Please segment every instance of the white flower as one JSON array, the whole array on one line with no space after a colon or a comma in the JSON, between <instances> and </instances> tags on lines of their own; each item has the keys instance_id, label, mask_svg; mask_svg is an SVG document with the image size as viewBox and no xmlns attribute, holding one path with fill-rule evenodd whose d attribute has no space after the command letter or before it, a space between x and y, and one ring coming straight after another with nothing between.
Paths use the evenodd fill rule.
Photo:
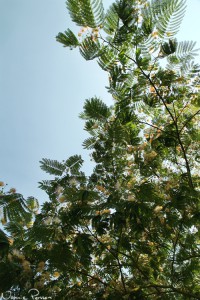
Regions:
<instances>
[{"instance_id":1,"label":"white flower","mask_svg":"<svg viewBox=\"0 0 200 300\"><path fill-rule=\"evenodd\" d=\"M53 223L58 224L62 221L57 217L56 216L53 220Z\"/></svg>"},{"instance_id":2,"label":"white flower","mask_svg":"<svg viewBox=\"0 0 200 300\"><path fill-rule=\"evenodd\" d=\"M121 184L117 181L115 185L115 187L118 191L120 188Z\"/></svg>"},{"instance_id":3,"label":"white flower","mask_svg":"<svg viewBox=\"0 0 200 300\"><path fill-rule=\"evenodd\" d=\"M72 185L77 185L78 183L76 179L74 178L73 178L69 180L69 183Z\"/></svg>"},{"instance_id":4,"label":"white flower","mask_svg":"<svg viewBox=\"0 0 200 300\"><path fill-rule=\"evenodd\" d=\"M155 214L156 213L159 213L163 208L163 206L156 206L154 209Z\"/></svg>"},{"instance_id":5,"label":"white flower","mask_svg":"<svg viewBox=\"0 0 200 300\"><path fill-rule=\"evenodd\" d=\"M46 225L50 225L52 222L52 218L51 217L47 217L44 221L45 226Z\"/></svg>"},{"instance_id":6,"label":"white flower","mask_svg":"<svg viewBox=\"0 0 200 300\"><path fill-rule=\"evenodd\" d=\"M58 186L55 192L56 192L57 195L60 195L63 191L63 187L59 186Z\"/></svg>"},{"instance_id":7,"label":"white flower","mask_svg":"<svg viewBox=\"0 0 200 300\"><path fill-rule=\"evenodd\" d=\"M192 226L189 230L191 234L194 234L198 232L198 229L194 226Z\"/></svg>"},{"instance_id":8,"label":"white flower","mask_svg":"<svg viewBox=\"0 0 200 300\"><path fill-rule=\"evenodd\" d=\"M66 197L64 195L60 195L58 199L59 202L62 203L66 201Z\"/></svg>"}]
</instances>

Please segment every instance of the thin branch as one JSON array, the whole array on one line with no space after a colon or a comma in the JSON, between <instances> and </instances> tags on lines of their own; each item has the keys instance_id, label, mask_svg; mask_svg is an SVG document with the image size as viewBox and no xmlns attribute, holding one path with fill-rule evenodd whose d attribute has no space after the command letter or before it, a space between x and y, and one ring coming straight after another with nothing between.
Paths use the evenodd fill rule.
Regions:
<instances>
[{"instance_id":1,"label":"thin branch","mask_svg":"<svg viewBox=\"0 0 200 300\"><path fill-rule=\"evenodd\" d=\"M190 101L189 99L181 110L177 117L177 121L181 115L183 111L187 106Z\"/></svg>"},{"instance_id":2,"label":"thin branch","mask_svg":"<svg viewBox=\"0 0 200 300\"><path fill-rule=\"evenodd\" d=\"M175 262L176 248L177 246L180 233L179 231L178 234L177 234L175 242L173 244L173 256L171 266L171 268L172 280L174 276L174 266Z\"/></svg>"},{"instance_id":3,"label":"thin branch","mask_svg":"<svg viewBox=\"0 0 200 300\"><path fill-rule=\"evenodd\" d=\"M172 103L175 117L176 123L177 121L177 116L174 104L174 102Z\"/></svg>"},{"instance_id":4,"label":"thin branch","mask_svg":"<svg viewBox=\"0 0 200 300\"><path fill-rule=\"evenodd\" d=\"M161 101L165 107L171 118L172 119L176 129L177 137L179 143L182 151L183 152L183 156L185 160L188 177L188 181L189 185L192 189L194 189L189 163L187 157L186 152L181 139L180 137L180 133L181 131L185 126L200 110L193 115L184 125L182 129L179 131L177 122L176 117L177 116L174 116L168 107L164 99L160 93L157 87L148 74L146 74L143 70L137 63L137 61L128 55L126 54L124 54L125 56L136 64L139 69L141 73L149 82L154 89L158 97ZM101 37L101 39L119 52L120 50L115 46L111 43L107 41Z\"/></svg>"},{"instance_id":5,"label":"thin branch","mask_svg":"<svg viewBox=\"0 0 200 300\"><path fill-rule=\"evenodd\" d=\"M174 101L173 103L173 107L175 116L175 120L174 124L176 129L177 137L182 150L186 165L186 167L188 175L189 185L192 187L190 188L194 188L193 185L191 174L190 168L186 153L186 150L183 145L182 141L180 137L180 133L178 129L177 118L176 111L174 105Z\"/></svg>"},{"instance_id":6,"label":"thin branch","mask_svg":"<svg viewBox=\"0 0 200 300\"><path fill-rule=\"evenodd\" d=\"M173 134L169 134L164 130L157 126L144 121L140 121L137 117L137 122L143 124L145 124L151 127L161 131L164 133L170 135L168 136L177 137Z\"/></svg>"},{"instance_id":7,"label":"thin branch","mask_svg":"<svg viewBox=\"0 0 200 300\"><path fill-rule=\"evenodd\" d=\"M194 187L192 179L191 172L189 164L187 157L185 148L184 147L180 136L180 132L179 132L177 123L175 123L176 130L177 134L177 138L181 148L185 161L186 165L187 172L188 176L188 181L189 185L193 190L194 188Z\"/></svg>"},{"instance_id":8,"label":"thin branch","mask_svg":"<svg viewBox=\"0 0 200 300\"><path fill-rule=\"evenodd\" d=\"M196 115L200 113L200 110L199 110L194 114L187 120L179 131L179 133L180 135L182 131L185 127Z\"/></svg>"},{"instance_id":9,"label":"thin branch","mask_svg":"<svg viewBox=\"0 0 200 300\"><path fill-rule=\"evenodd\" d=\"M120 241L122 233L122 228L120 234L118 241L117 242L117 262L119 267L121 278L122 284L125 292L127 291L126 288L124 276L122 270L121 263L119 259L118 250L119 252Z\"/></svg>"},{"instance_id":10,"label":"thin branch","mask_svg":"<svg viewBox=\"0 0 200 300\"><path fill-rule=\"evenodd\" d=\"M142 74L149 82L154 89L157 95L162 102L172 119L175 124L175 119L173 115L167 106L164 99L160 93L156 86L148 74L146 74L143 70L137 63L137 61L128 55L126 54L124 54L125 56L136 64ZM121 51L115 46L109 42L107 41L101 36L101 39L115 49L119 52Z\"/></svg>"},{"instance_id":11,"label":"thin branch","mask_svg":"<svg viewBox=\"0 0 200 300\"><path fill-rule=\"evenodd\" d=\"M149 284L151 285L143 286L141 287L144 289L153 287L152 288L170 289L172 291L167 291L168 293L175 292L182 295L189 297L189 299L200 299L200 296L193 295L190 293L185 292L176 288L171 285L165 285Z\"/></svg>"},{"instance_id":12,"label":"thin branch","mask_svg":"<svg viewBox=\"0 0 200 300\"><path fill-rule=\"evenodd\" d=\"M108 284L103 281L99 278L95 276L91 275L84 271L72 269L68 269L69 271L80 274L84 275L90 278L99 282L105 286L108 286Z\"/></svg>"},{"instance_id":13,"label":"thin branch","mask_svg":"<svg viewBox=\"0 0 200 300\"><path fill-rule=\"evenodd\" d=\"M140 123L147 125L161 131L165 133L166 133L164 130L159 127L155 125L153 125L149 123L144 121L139 121L141 120L137 119L137 122Z\"/></svg>"}]
</instances>

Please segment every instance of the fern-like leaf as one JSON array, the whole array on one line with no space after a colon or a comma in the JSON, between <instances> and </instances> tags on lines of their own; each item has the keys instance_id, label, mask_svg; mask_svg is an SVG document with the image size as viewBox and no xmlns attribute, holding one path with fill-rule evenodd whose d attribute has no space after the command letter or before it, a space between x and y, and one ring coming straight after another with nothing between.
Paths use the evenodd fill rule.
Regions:
<instances>
[{"instance_id":1,"label":"fern-like leaf","mask_svg":"<svg viewBox=\"0 0 200 300\"><path fill-rule=\"evenodd\" d=\"M104 10L103 5L101 0L67 0L67 2L66 2L68 10L73 22L80 26L88 26L92 28L95 28L99 26L103 23L104 19Z\"/></svg>"},{"instance_id":2,"label":"fern-like leaf","mask_svg":"<svg viewBox=\"0 0 200 300\"><path fill-rule=\"evenodd\" d=\"M65 164L67 168L71 173L73 175L77 175L80 171L80 169L84 161L83 160L80 155L74 155L70 157L66 160Z\"/></svg>"},{"instance_id":3,"label":"fern-like leaf","mask_svg":"<svg viewBox=\"0 0 200 300\"><path fill-rule=\"evenodd\" d=\"M143 8L141 12L142 13L143 19L141 27L142 31L144 36L148 37L153 31L155 26L155 21L153 17L151 9L147 8Z\"/></svg>"},{"instance_id":4,"label":"fern-like leaf","mask_svg":"<svg viewBox=\"0 0 200 300\"><path fill-rule=\"evenodd\" d=\"M176 51L177 47L177 40L173 40L169 39L169 41L164 43L161 47L162 51L162 54L166 55L170 55L174 53Z\"/></svg>"},{"instance_id":5,"label":"fern-like leaf","mask_svg":"<svg viewBox=\"0 0 200 300\"><path fill-rule=\"evenodd\" d=\"M95 120L99 120L106 119L110 116L111 113L109 107L105 104L99 99L95 97L94 98L88 99L86 101L84 105L84 111L81 117L85 119L89 119L91 118Z\"/></svg>"},{"instance_id":6,"label":"fern-like leaf","mask_svg":"<svg viewBox=\"0 0 200 300\"><path fill-rule=\"evenodd\" d=\"M65 165L61 163L56 160L44 159L43 159L40 161L41 165L42 166L40 166L42 170L50 174L51 175L60 175L60 177L63 173L65 169Z\"/></svg>"},{"instance_id":7,"label":"fern-like leaf","mask_svg":"<svg viewBox=\"0 0 200 300\"><path fill-rule=\"evenodd\" d=\"M55 232L55 231L52 225L43 225L45 224L48 217L40 220L36 220L36 221L29 234L29 242L33 242L36 240L40 242L45 243L49 242L50 239L54 236Z\"/></svg>"},{"instance_id":8,"label":"fern-like leaf","mask_svg":"<svg viewBox=\"0 0 200 300\"><path fill-rule=\"evenodd\" d=\"M200 66L199 64L195 64L194 61L187 61L181 66L181 70L182 74L190 74L191 78L192 77L198 76L197 75L200 71Z\"/></svg>"},{"instance_id":9,"label":"fern-like leaf","mask_svg":"<svg viewBox=\"0 0 200 300\"><path fill-rule=\"evenodd\" d=\"M32 216L31 212L30 212L26 203L26 201L21 194L17 193L12 193L14 194L0 195L0 207L1 207L3 211L3 215L5 220L8 221L8 220L17 222L20 221L20 222L23 221L27 222L31 220Z\"/></svg>"},{"instance_id":10,"label":"fern-like leaf","mask_svg":"<svg viewBox=\"0 0 200 300\"><path fill-rule=\"evenodd\" d=\"M39 188L43 190L48 194L50 191L54 190L55 181L53 180L44 180L40 182L39 183Z\"/></svg>"},{"instance_id":11,"label":"fern-like leaf","mask_svg":"<svg viewBox=\"0 0 200 300\"><path fill-rule=\"evenodd\" d=\"M81 44L79 49L82 56L87 60L92 60L100 55L100 44L98 40L94 41L92 37L86 37Z\"/></svg>"},{"instance_id":12,"label":"fern-like leaf","mask_svg":"<svg viewBox=\"0 0 200 300\"><path fill-rule=\"evenodd\" d=\"M26 202L27 206L31 212L36 213L39 209L39 202L36 198L32 197L28 197Z\"/></svg>"},{"instance_id":13,"label":"fern-like leaf","mask_svg":"<svg viewBox=\"0 0 200 300\"><path fill-rule=\"evenodd\" d=\"M154 1L153 7L152 7L154 15L157 15L157 25L158 35L162 38L167 38L172 37L177 34L178 31L186 10L185 0L164 0L162 1Z\"/></svg>"},{"instance_id":14,"label":"fern-like leaf","mask_svg":"<svg viewBox=\"0 0 200 300\"><path fill-rule=\"evenodd\" d=\"M79 46L79 42L75 35L74 34L70 29L68 29L63 33L58 33L57 37L56 35L56 40L62 44L63 44L64 47L70 47L70 49L74 48L78 46Z\"/></svg>"},{"instance_id":15,"label":"fern-like leaf","mask_svg":"<svg viewBox=\"0 0 200 300\"><path fill-rule=\"evenodd\" d=\"M190 41L186 41L178 43L177 49L175 53L176 57L180 60L185 59L189 60L194 58L195 55L197 55L197 51L200 49L194 49L196 42Z\"/></svg>"},{"instance_id":16,"label":"fern-like leaf","mask_svg":"<svg viewBox=\"0 0 200 300\"><path fill-rule=\"evenodd\" d=\"M87 120L85 123L84 130L90 132L90 133L92 132L96 132L97 124L95 120ZM87 119L87 116L83 113L81 113L80 116L80 118L85 119L83 120Z\"/></svg>"},{"instance_id":17,"label":"fern-like leaf","mask_svg":"<svg viewBox=\"0 0 200 300\"><path fill-rule=\"evenodd\" d=\"M198 53L196 52L200 49L194 49L196 43L191 41L184 41L186 42L181 42L177 44L175 52L169 55L168 55L167 59L168 63L167 68L172 70L175 69L183 74L184 74L185 71L185 75L190 73L191 70L192 72L193 65L192 60ZM162 52L166 53L167 52L163 49L162 48ZM197 72L196 70L195 73Z\"/></svg>"},{"instance_id":18,"label":"fern-like leaf","mask_svg":"<svg viewBox=\"0 0 200 300\"><path fill-rule=\"evenodd\" d=\"M117 57L117 52L116 54L114 50L111 50L106 47L105 46L104 51L100 57L98 61L98 63L102 69L106 71L110 71L112 69L113 65L116 61Z\"/></svg>"},{"instance_id":19,"label":"fern-like leaf","mask_svg":"<svg viewBox=\"0 0 200 300\"><path fill-rule=\"evenodd\" d=\"M19 223L14 222L12 221L13 222L8 222L5 226L6 231L12 235L13 236L15 236L19 238L23 237L25 231L23 225Z\"/></svg>"},{"instance_id":20,"label":"fern-like leaf","mask_svg":"<svg viewBox=\"0 0 200 300\"><path fill-rule=\"evenodd\" d=\"M103 28L106 33L110 35L113 35L117 29L118 25L118 22L119 18L115 8L114 4L112 4L109 9L108 9L106 14L105 17Z\"/></svg>"},{"instance_id":21,"label":"fern-like leaf","mask_svg":"<svg viewBox=\"0 0 200 300\"><path fill-rule=\"evenodd\" d=\"M95 137L91 137L86 139L85 139L83 143L83 145L84 149L88 149L88 150L92 149L97 140L96 139Z\"/></svg>"}]
</instances>

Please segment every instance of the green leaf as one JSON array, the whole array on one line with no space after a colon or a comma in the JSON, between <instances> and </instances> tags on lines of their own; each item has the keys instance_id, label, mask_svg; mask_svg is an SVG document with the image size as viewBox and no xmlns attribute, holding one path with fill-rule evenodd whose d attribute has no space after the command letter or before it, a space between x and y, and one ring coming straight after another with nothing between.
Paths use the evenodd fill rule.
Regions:
<instances>
[{"instance_id":1,"label":"green leaf","mask_svg":"<svg viewBox=\"0 0 200 300\"><path fill-rule=\"evenodd\" d=\"M104 25L103 23L103 28L106 33L110 35L114 34L117 29L118 25L119 18L115 8L115 6L113 3L108 10L105 16Z\"/></svg>"},{"instance_id":2,"label":"green leaf","mask_svg":"<svg viewBox=\"0 0 200 300\"><path fill-rule=\"evenodd\" d=\"M81 115L82 118L85 119L89 119L91 118L95 120L104 120L108 118L111 114L110 110L107 106L107 105L103 103L103 101L95 97L94 98L88 99L86 101L84 105L84 111Z\"/></svg>"},{"instance_id":3,"label":"green leaf","mask_svg":"<svg viewBox=\"0 0 200 300\"><path fill-rule=\"evenodd\" d=\"M66 3L69 13L73 22L75 22L77 25L86 27L87 26L93 28L99 27L103 23L104 19L104 10L103 5L101 0L67 0Z\"/></svg>"},{"instance_id":4,"label":"green leaf","mask_svg":"<svg viewBox=\"0 0 200 300\"><path fill-rule=\"evenodd\" d=\"M177 47L177 40L173 40L169 39L169 41L164 43L161 47L162 48L162 52L164 55L168 55L172 54L176 51Z\"/></svg>"},{"instance_id":5,"label":"green leaf","mask_svg":"<svg viewBox=\"0 0 200 300\"><path fill-rule=\"evenodd\" d=\"M98 60L98 63L102 69L106 71L110 71L113 67L113 64L117 61L116 52L115 50L111 49L110 49L107 47L105 47L103 51L102 49L102 53Z\"/></svg>"},{"instance_id":6,"label":"green leaf","mask_svg":"<svg viewBox=\"0 0 200 300\"><path fill-rule=\"evenodd\" d=\"M51 175L62 175L65 169L65 165L61 163L56 160L45 159L45 158L40 161L41 165L41 169L45 171Z\"/></svg>"},{"instance_id":7,"label":"green leaf","mask_svg":"<svg viewBox=\"0 0 200 300\"><path fill-rule=\"evenodd\" d=\"M100 44L98 40L94 40L92 36L88 36L90 37L86 37L80 45L80 52L83 57L87 60L92 60L97 57L100 56Z\"/></svg>"},{"instance_id":8,"label":"green leaf","mask_svg":"<svg viewBox=\"0 0 200 300\"><path fill-rule=\"evenodd\" d=\"M194 58L195 55L197 55L197 51L200 49L194 49L196 42L189 41L186 41L178 43L176 52L175 53L176 57L180 60L186 59L189 60L193 58Z\"/></svg>"},{"instance_id":9,"label":"green leaf","mask_svg":"<svg viewBox=\"0 0 200 300\"><path fill-rule=\"evenodd\" d=\"M3 210L4 219L7 221L8 220L16 222L28 222L31 220L32 216L32 214L29 209L26 203L26 201L21 194L17 193L12 193L14 194L0 195L0 206Z\"/></svg>"},{"instance_id":10,"label":"green leaf","mask_svg":"<svg viewBox=\"0 0 200 300\"><path fill-rule=\"evenodd\" d=\"M0 258L4 257L8 252L9 248L9 241L5 233L0 229Z\"/></svg>"},{"instance_id":11,"label":"green leaf","mask_svg":"<svg viewBox=\"0 0 200 300\"><path fill-rule=\"evenodd\" d=\"M65 165L66 165L68 170L70 171L73 176L74 173L74 175L78 174L83 163L83 161L80 155L74 155L70 157L66 160Z\"/></svg>"},{"instance_id":12,"label":"green leaf","mask_svg":"<svg viewBox=\"0 0 200 300\"><path fill-rule=\"evenodd\" d=\"M78 46L79 46L79 42L75 35L74 34L70 29L67 29L67 30L63 32L65 33L58 33L57 37L56 35L56 40L61 43L62 43L64 47L70 47L70 49L72 49Z\"/></svg>"},{"instance_id":13,"label":"green leaf","mask_svg":"<svg viewBox=\"0 0 200 300\"><path fill-rule=\"evenodd\" d=\"M1 261L3 262L0 262L0 293L5 293L6 296L6 293L11 287L16 285L19 278L19 274L21 270L21 266L18 264L7 261L5 262Z\"/></svg>"},{"instance_id":14,"label":"green leaf","mask_svg":"<svg viewBox=\"0 0 200 300\"><path fill-rule=\"evenodd\" d=\"M158 33L161 38L172 38L178 31L186 10L186 1L184 0L160 0L162 1L153 0L151 8L154 16L157 20L157 26Z\"/></svg>"},{"instance_id":15,"label":"green leaf","mask_svg":"<svg viewBox=\"0 0 200 300\"><path fill-rule=\"evenodd\" d=\"M83 145L84 148L90 150L88 149L92 149L96 143L96 138L94 137L89 137L91 138L86 138L88 139L84 140Z\"/></svg>"}]
</instances>

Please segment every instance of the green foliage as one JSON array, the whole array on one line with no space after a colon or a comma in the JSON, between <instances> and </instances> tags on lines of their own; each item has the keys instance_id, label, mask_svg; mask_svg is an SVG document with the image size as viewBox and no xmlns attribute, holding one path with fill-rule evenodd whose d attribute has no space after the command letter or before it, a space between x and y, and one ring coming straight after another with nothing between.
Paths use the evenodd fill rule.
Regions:
<instances>
[{"instance_id":1,"label":"green foliage","mask_svg":"<svg viewBox=\"0 0 200 300\"><path fill-rule=\"evenodd\" d=\"M73 175L79 174L80 169L83 163L83 161L80 155L76 155L72 156L66 160L66 165L68 169L69 172Z\"/></svg>"},{"instance_id":2,"label":"green foliage","mask_svg":"<svg viewBox=\"0 0 200 300\"><path fill-rule=\"evenodd\" d=\"M100 45L98 41L93 41L95 40L91 37L86 37L83 41L80 48L80 52L83 57L87 60L92 60L100 55L99 51L100 47Z\"/></svg>"},{"instance_id":3,"label":"green foliage","mask_svg":"<svg viewBox=\"0 0 200 300\"><path fill-rule=\"evenodd\" d=\"M70 47L72 49L80 45L79 44L77 37L74 34L70 29L68 29L63 33L59 33L56 38L56 40L64 45L64 47Z\"/></svg>"},{"instance_id":4,"label":"green foliage","mask_svg":"<svg viewBox=\"0 0 200 300\"><path fill-rule=\"evenodd\" d=\"M79 1L69 0L67 6L72 19L78 26L84 26L78 34L79 38L69 29L63 34L59 33L57 40L70 48L79 48L81 55L87 60L96 59L101 69L107 72L109 80L107 90L115 102L110 108L96 96L86 100L80 117L85 121L85 129L90 136L83 142L83 147L89 150L91 159L96 164L92 173L89 177L81 170L83 163L81 156L75 155L62 162L46 159L41 160L41 168L54 178L40 182L40 187L49 195L49 201L42 204L40 213L36 214L33 221L30 216L38 211L38 202L33 198L29 198L25 201L20 194L1 193L0 197L5 217L11 221L3 226L9 235L9 240L3 231L1 238L2 260L0 268L0 291L13 290L18 297L27 297L30 288L39 290L41 296L56 299L121 299L162 299L171 300L200 299L199 278L199 260L200 256L199 237L199 203L200 197L199 182L199 131L200 67L193 61L196 54L194 42L178 42L175 38L185 11L185 1L159 0L127 0L115 1L104 15L102 1Z\"/></svg>"},{"instance_id":5,"label":"green foliage","mask_svg":"<svg viewBox=\"0 0 200 300\"><path fill-rule=\"evenodd\" d=\"M156 21L156 25L158 32L158 33L161 38L165 38L174 36L178 31L184 15L186 9L185 0L180 0L178 1L174 0L168 1L170 0L163 0L159 1L155 0L156 1L152 1L151 11L152 9L153 16L157 22Z\"/></svg>"},{"instance_id":6,"label":"green foliage","mask_svg":"<svg viewBox=\"0 0 200 300\"><path fill-rule=\"evenodd\" d=\"M6 262L1 262L0 265L0 276L1 280L0 287L0 291L1 293L5 293L4 295L5 297L7 296L6 293L10 288L17 283L18 272L20 268L18 265L18 267L13 265L14 264ZM9 295L8 296L9 298Z\"/></svg>"},{"instance_id":7,"label":"green foliage","mask_svg":"<svg viewBox=\"0 0 200 300\"><path fill-rule=\"evenodd\" d=\"M32 216L31 211L30 211L26 202L26 201L21 194L17 193L12 193L8 194L0 195L0 206L2 210L4 220L7 221L7 220L24 221L28 221L30 220Z\"/></svg>"},{"instance_id":8,"label":"green foliage","mask_svg":"<svg viewBox=\"0 0 200 300\"><path fill-rule=\"evenodd\" d=\"M105 19L103 28L106 33L110 35L113 35L117 29L118 25L118 19L119 21L118 15L116 11L115 6L113 3L108 10L105 16Z\"/></svg>"},{"instance_id":9,"label":"green foliage","mask_svg":"<svg viewBox=\"0 0 200 300\"><path fill-rule=\"evenodd\" d=\"M40 160L41 165L41 169L52 175L62 175L65 169L65 166L61 163L60 163L56 160L44 159L43 158L41 162Z\"/></svg>"},{"instance_id":10,"label":"green foliage","mask_svg":"<svg viewBox=\"0 0 200 300\"><path fill-rule=\"evenodd\" d=\"M91 119L99 121L107 119L110 115L110 111L108 107L99 99L95 97L87 100L86 101L84 105L84 112L79 116L82 118L87 120L88 118L89 120Z\"/></svg>"},{"instance_id":11,"label":"green foliage","mask_svg":"<svg viewBox=\"0 0 200 300\"><path fill-rule=\"evenodd\" d=\"M103 23L104 17L104 12L102 2L101 0L73 0L67 0L67 2L66 2L68 10L73 22L80 26L88 26L92 28L95 28L99 26Z\"/></svg>"},{"instance_id":12,"label":"green foliage","mask_svg":"<svg viewBox=\"0 0 200 300\"><path fill-rule=\"evenodd\" d=\"M9 241L5 233L1 230L0 231L0 254L1 258L6 254L8 253L9 247Z\"/></svg>"},{"instance_id":13,"label":"green foliage","mask_svg":"<svg viewBox=\"0 0 200 300\"><path fill-rule=\"evenodd\" d=\"M169 42L165 42L162 46L162 51L164 55L168 55L172 54L176 51L177 47L177 42L175 39L174 41L170 39Z\"/></svg>"}]
</instances>

